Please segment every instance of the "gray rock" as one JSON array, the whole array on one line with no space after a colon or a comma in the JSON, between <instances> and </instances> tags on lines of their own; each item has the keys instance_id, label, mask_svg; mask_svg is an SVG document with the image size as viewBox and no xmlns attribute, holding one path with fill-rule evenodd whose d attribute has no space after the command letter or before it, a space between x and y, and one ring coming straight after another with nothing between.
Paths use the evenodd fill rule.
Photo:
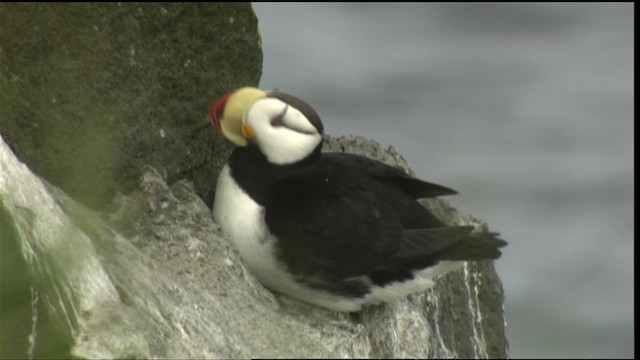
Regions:
<instances>
[{"instance_id":1,"label":"gray rock","mask_svg":"<svg viewBox=\"0 0 640 360\"><path fill-rule=\"evenodd\" d=\"M35 356L51 354L38 347L54 335L60 344L57 353L92 358L206 357L213 358L268 357L507 357L502 306L503 292L491 262L470 263L461 270L442 277L434 289L396 302L372 307L355 314L336 313L274 294L262 287L244 266L237 253L213 221L209 207L202 201L189 181L184 180L168 185L165 177L151 167L146 168L136 190L127 196L118 195L108 211L96 212L88 209L35 175L16 158L4 142L0 142L0 193L2 201L2 263L6 262L5 244L9 244L24 261L31 289L26 295L32 313L26 317L29 341L22 341L27 347L22 353ZM373 142L358 138L327 139L328 146L360 153L407 167L401 155L392 149L382 150ZM476 220L458 213L442 200L425 203L448 222L486 226ZM45 317L55 328L54 334L38 332ZM2 313L4 327L7 313Z\"/></svg>"},{"instance_id":2,"label":"gray rock","mask_svg":"<svg viewBox=\"0 0 640 360\"><path fill-rule=\"evenodd\" d=\"M169 180L190 179L201 197L211 204L214 190L208 184L217 177L223 158L218 155L228 153L231 147L216 136L204 116L211 101L229 90L246 85L257 85L261 75L262 53L256 18L249 3L176 3L146 4L126 3L68 3L64 4L0 3L0 112L2 135L16 154L38 174L86 205L98 209L108 203L116 192L133 188L139 178L141 165L148 164L167 174Z\"/></svg>"},{"instance_id":3,"label":"gray rock","mask_svg":"<svg viewBox=\"0 0 640 360\"><path fill-rule=\"evenodd\" d=\"M120 4L1 4L0 9L0 129L5 140L0 141L0 315L0 358L81 357L91 358L381 357L507 357L502 306L503 292L491 262L470 263L460 271L443 276L433 290L353 314L335 313L266 291L251 275L210 215L216 176L231 150L227 142L213 133L203 116L211 100L232 88L259 83L262 56L257 21L249 4ZM359 153L411 171L396 149L381 149L377 143L357 137L326 138L326 150ZM486 227L479 220L460 214L443 200L430 200L423 203L447 222Z\"/></svg>"}]
</instances>

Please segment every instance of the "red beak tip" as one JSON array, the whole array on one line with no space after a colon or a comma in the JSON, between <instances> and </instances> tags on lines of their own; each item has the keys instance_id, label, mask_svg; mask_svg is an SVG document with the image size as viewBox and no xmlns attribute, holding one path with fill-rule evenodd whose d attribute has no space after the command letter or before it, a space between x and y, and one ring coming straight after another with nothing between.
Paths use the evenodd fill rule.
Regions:
<instances>
[{"instance_id":1,"label":"red beak tip","mask_svg":"<svg viewBox=\"0 0 640 360\"><path fill-rule=\"evenodd\" d=\"M222 97L215 101L208 110L207 116L215 129L219 132L221 132L221 127L220 118L222 115L225 106L228 100L234 92L230 92Z\"/></svg>"}]
</instances>

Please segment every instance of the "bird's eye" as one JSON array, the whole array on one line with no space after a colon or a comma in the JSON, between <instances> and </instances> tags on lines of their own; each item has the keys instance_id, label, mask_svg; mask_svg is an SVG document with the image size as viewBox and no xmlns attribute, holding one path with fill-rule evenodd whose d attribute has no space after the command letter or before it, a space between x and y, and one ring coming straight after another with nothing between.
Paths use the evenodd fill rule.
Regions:
<instances>
[{"instance_id":1,"label":"bird's eye","mask_svg":"<svg viewBox=\"0 0 640 360\"><path fill-rule=\"evenodd\" d=\"M281 116L274 118L270 121L271 125L276 127L283 126L284 124L284 123Z\"/></svg>"}]
</instances>

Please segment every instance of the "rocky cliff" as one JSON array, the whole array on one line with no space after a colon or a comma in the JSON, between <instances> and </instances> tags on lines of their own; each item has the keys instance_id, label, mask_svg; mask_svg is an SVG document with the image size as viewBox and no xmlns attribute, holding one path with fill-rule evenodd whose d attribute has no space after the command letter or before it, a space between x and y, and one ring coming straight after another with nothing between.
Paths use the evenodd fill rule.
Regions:
<instances>
[{"instance_id":1,"label":"rocky cliff","mask_svg":"<svg viewBox=\"0 0 640 360\"><path fill-rule=\"evenodd\" d=\"M256 18L249 4L122 4L0 4L0 98L1 294L0 357L161 358L322 357L506 357L508 347L504 332L502 287L491 262L468 263L462 270L443 276L433 290L352 314L330 312L268 291L253 278L211 217L210 207L217 175L231 147L213 132L203 115L212 99L240 85L257 85L260 76L261 50ZM372 141L355 137L326 138L326 150L358 153L409 169L405 161L394 148L384 149ZM460 214L443 200L431 200L424 203L446 222L487 226L472 218Z\"/></svg>"}]
</instances>

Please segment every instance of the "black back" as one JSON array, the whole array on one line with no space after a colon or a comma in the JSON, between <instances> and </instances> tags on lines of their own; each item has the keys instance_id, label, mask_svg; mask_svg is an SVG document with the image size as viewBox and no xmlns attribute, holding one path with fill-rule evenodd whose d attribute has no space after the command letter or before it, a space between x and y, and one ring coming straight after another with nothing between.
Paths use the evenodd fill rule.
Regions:
<instances>
[{"instance_id":1,"label":"black back","mask_svg":"<svg viewBox=\"0 0 640 360\"><path fill-rule=\"evenodd\" d=\"M412 270L431 266L442 260L459 260L497 258L500 254L498 248L506 243L493 234L477 237L471 235L472 227L448 227L415 200L416 198L455 194L454 190L412 178L400 170L361 156L335 153L321 154L318 147L310 157L298 163L282 166L269 163L254 145L235 150L229 162L234 177L239 184L256 202L265 207L265 220L271 232L279 239L278 256L294 275L310 286L353 296L364 296L369 290L362 281L353 278L365 276L378 285L413 278Z\"/></svg>"}]
</instances>

